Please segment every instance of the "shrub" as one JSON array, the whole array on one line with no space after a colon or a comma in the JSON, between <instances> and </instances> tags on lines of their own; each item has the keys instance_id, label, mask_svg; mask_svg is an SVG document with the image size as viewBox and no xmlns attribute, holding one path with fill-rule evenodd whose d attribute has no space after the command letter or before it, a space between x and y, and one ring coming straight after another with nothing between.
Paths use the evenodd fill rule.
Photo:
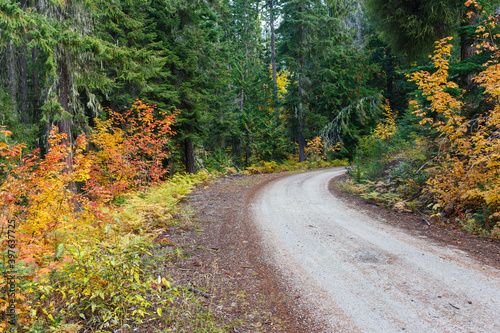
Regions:
<instances>
[{"instance_id":1,"label":"shrub","mask_svg":"<svg viewBox=\"0 0 500 333\"><path fill-rule=\"evenodd\" d=\"M410 101L415 113L421 118L420 124L430 123L439 136L437 144L440 148L440 153L434 157L440 168L431 178L428 182L428 191L437 201L437 206L444 207L453 202L455 212L472 209L484 214L485 227L489 231L500 219L500 178L498 174L498 168L500 164L500 139L498 132L500 125L500 106L498 102L500 95L499 87L500 83L500 66L498 62L500 53L495 54L490 62L486 64L486 69L477 75L476 82L484 88L484 98L493 102L490 109L473 119L466 118L462 113L465 104L463 96L453 96L449 90L458 87L454 82L448 80L448 69L451 46L449 37L436 43L436 49L432 58L435 69L433 74L423 71L416 72L411 76L411 80L416 82L431 106L426 109L416 101ZM492 27L498 27L497 22L491 21ZM498 48L489 51L500 52Z\"/></svg>"},{"instance_id":2,"label":"shrub","mask_svg":"<svg viewBox=\"0 0 500 333\"><path fill-rule=\"evenodd\" d=\"M116 207L103 206L132 188L137 189L159 182L167 171L162 165L162 160L167 157L169 137L174 133L169 129L175 116L157 112L162 119L156 120L153 108L137 100L123 116L112 112L110 121L99 121L91 140L97 151L90 153L86 152L87 140L85 135L78 136L73 145L68 142L66 135L54 127L49 136L49 149L43 159L37 149L30 154L23 153L23 144L10 144L5 138L0 144L0 160L4 179L0 187L0 227L6 230L8 221L16 221L14 254L2 257L1 266L4 274L9 258L13 257L15 271L22 275L24 279L15 278L16 289L13 298L0 294L0 327L6 327L6 305L10 300L17 299L16 307L23 315L19 316L19 324L24 327L47 326L38 319L53 323L63 317L62 298L73 297L67 305L69 310L88 314L100 309L100 316L105 324L116 323L118 316L105 309L115 308L122 301L128 309L126 315L135 320L144 313L149 306L143 287L147 280L136 280L137 274L144 276L146 271L139 267L139 262L130 263L128 252L119 247L123 241L132 237L127 233L134 232L145 239L152 238L151 229L141 227L148 224L149 215L155 208L145 205L149 212L130 222L127 215L120 215L122 221L116 217ZM101 286L109 285L110 275L116 265L118 270L113 271L122 294L113 295L112 304L109 298L102 299L102 295L89 294L91 285ZM172 192L176 203L191 188L194 180L190 180ZM1 232L0 242L4 255L11 244L6 232ZM7 137L11 133L3 128L0 135ZM66 249L83 249L78 251L67 253ZM2 279L0 283L4 287L7 282ZM116 310L123 315L124 308ZM133 299L128 298L130 294L136 294ZM173 202L165 199L169 206ZM87 274L94 273L89 280ZM84 192L77 191L83 186Z\"/></svg>"},{"instance_id":3,"label":"shrub","mask_svg":"<svg viewBox=\"0 0 500 333\"><path fill-rule=\"evenodd\" d=\"M354 178L358 182L362 182L363 179L374 180L381 177L389 162L387 153L391 149L387 140L379 139L372 135L360 139L358 148L356 150L355 157L352 164L348 169L348 175Z\"/></svg>"},{"instance_id":4,"label":"shrub","mask_svg":"<svg viewBox=\"0 0 500 333\"><path fill-rule=\"evenodd\" d=\"M110 119L106 121L95 119L96 126L89 140L97 149L91 153L92 163L90 178L86 183L84 188L86 192L94 201L110 202L122 193L131 189L157 182L163 178L168 171L162 164L169 154L168 145L170 138L174 133L171 129L176 113L168 115L160 110L155 118L155 107L136 100L132 105L123 115L109 110Z\"/></svg>"},{"instance_id":5,"label":"shrub","mask_svg":"<svg viewBox=\"0 0 500 333\"><path fill-rule=\"evenodd\" d=\"M46 299L57 299L60 304L51 317L79 322L83 319L87 325L101 329L116 326L124 328L135 322L140 323L145 316L156 316L162 313L156 309L165 308L172 300L176 292L171 288L171 284L164 278L151 276L148 272L152 269L144 265L145 261L143 257L148 256L149 240L138 236L122 237L121 242L108 247L74 245L70 247L72 261L62 270L55 271L51 278L55 283L49 288L51 292ZM41 306L38 311L45 312Z\"/></svg>"}]
</instances>

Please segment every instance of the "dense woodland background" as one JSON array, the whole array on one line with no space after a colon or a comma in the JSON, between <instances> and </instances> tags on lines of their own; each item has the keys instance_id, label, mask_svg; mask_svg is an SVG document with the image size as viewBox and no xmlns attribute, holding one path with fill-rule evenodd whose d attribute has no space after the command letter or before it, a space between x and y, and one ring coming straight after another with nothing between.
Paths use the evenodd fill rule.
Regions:
<instances>
[{"instance_id":1,"label":"dense woodland background","mask_svg":"<svg viewBox=\"0 0 500 333\"><path fill-rule=\"evenodd\" d=\"M51 125L57 125L72 138L83 132L90 133L95 118L107 118L106 106L117 112L138 98L165 111L181 110L175 128L174 148L168 162L173 172L183 169L194 173L203 163L220 164L229 160L240 167L261 160L282 160L295 153L303 161L305 142L313 138L346 107L364 98L375 103L345 120L345 129L338 128L344 149L337 156L352 157L353 147L360 136L368 134L380 115L375 111L380 92L398 109L405 107L407 93L411 90L400 70L408 67L409 62L427 55L434 41L451 33L461 37L456 41L465 42L473 28L467 29L466 8L459 0L413 2L411 7L395 1L285 1L2 1L1 96L2 123L14 132L12 139L28 143L30 147L46 148ZM462 44L460 57L468 60L471 56L467 42ZM464 78L477 68L477 61L461 70ZM367 20L367 6L372 7L374 20Z\"/></svg>"},{"instance_id":2,"label":"dense woodland background","mask_svg":"<svg viewBox=\"0 0 500 333\"><path fill-rule=\"evenodd\" d=\"M295 153L303 161L305 141L311 139L345 107L358 100L378 93L392 79L380 67L389 49L372 33L366 21L362 4L356 1L130 1L2 1L2 13L1 94L2 123L14 132L11 139L28 143L30 147L46 148L51 125L56 125L72 139L82 132L90 133L95 119L108 117L105 107L118 111L138 98L165 111L181 110L174 128L177 133L168 162L172 172L183 170L194 173L205 165L216 167L229 162L239 167L261 160L282 160ZM348 156L357 136L367 132L376 117L357 120L352 116L351 135L346 135L347 145L343 155Z\"/></svg>"},{"instance_id":3,"label":"dense woodland background","mask_svg":"<svg viewBox=\"0 0 500 333\"><path fill-rule=\"evenodd\" d=\"M10 1L2 0L1 5L1 90L0 95L1 123L14 132L11 140L46 149L51 125L56 125L72 139L83 132L91 133L95 118L107 119L106 107L118 112L138 99L169 112L180 110L174 129L176 133L167 163L173 172L184 170L193 173L206 165L215 167L229 163L242 168L261 160L283 160L293 155L304 161L306 142L323 133L327 146L341 142L343 150L328 157L353 157L354 147L361 136L369 134L381 116L381 99L389 99L392 109L403 111L407 106L408 94L417 89L404 78L405 72L426 64L426 56L432 52L434 41L447 36L455 36L454 58L463 60L452 69L461 84L467 85L486 59L476 57L472 43L478 22L477 16L467 17L468 9L461 0L405 1L392 0L264 1L147 1L143 0L113 1ZM351 104L357 109L329 128L321 131ZM483 1L490 12L496 9L492 1Z\"/></svg>"},{"instance_id":4,"label":"dense woodland background","mask_svg":"<svg viewBox=\"0 0 500 333\"><path fill-rule=\"evenodd\" d=\"M428 214L433 221L447 220L479 236L500 237L500 52L498 48L500 1L494 0L215 0L0 0L0 141L2 225L14 218L24 221L19 231L20 256L26 264L27 276L44 276L63 264L62 257L73 264L52 288L29 285L22 287L31 292L24 309L34 309L23 324L49 326L51 316L71 316L56 309L40 314L47 304L42 295L63 295L74 287L74 277L85 279L74 259L82 254L69 244L115 231L106 241L117 245L132 234L150 237L143 223L106 209L137 201L157 212L160 192L147 192L153 197L125 197L127 192L170 179L173 193L188 191L182 186L195 181L188 174L249 170L257 172L279 170L278 166L345 159L351 161L349 190L394 209ZM98 241L85 253L96 278L114 282L116 276L104 277ZM84 293L74 299L73 317L100 306L103 314L109 303L96 304ZM123 265L129 265L129 258L115 247L114 253ZM88 325L108 325L116 318L110 315ZM123 290L133 293L142 288L140 283ZM152 230L157 217L147 220ZM132 302L130 308L147 308Z\"/></svg>"}]
</instances>

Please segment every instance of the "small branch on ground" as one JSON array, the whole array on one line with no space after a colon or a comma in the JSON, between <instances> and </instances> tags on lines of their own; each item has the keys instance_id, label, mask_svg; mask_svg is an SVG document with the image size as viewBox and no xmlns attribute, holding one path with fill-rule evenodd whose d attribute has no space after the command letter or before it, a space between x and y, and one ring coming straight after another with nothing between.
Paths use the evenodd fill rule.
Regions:
<instances>
[{"instance_id":1,"label":"small branch on ground","mask_svg":"<svg viewBox=\"0 0 500 333\"><path fill-rule=\"evenodd\" d=\"M215 296L212 296L202 291L191 286L187 288L189 289L188 290L195 293L199 294L204 297L207 298L212 298Z\"/></svg>"}]
</instances>

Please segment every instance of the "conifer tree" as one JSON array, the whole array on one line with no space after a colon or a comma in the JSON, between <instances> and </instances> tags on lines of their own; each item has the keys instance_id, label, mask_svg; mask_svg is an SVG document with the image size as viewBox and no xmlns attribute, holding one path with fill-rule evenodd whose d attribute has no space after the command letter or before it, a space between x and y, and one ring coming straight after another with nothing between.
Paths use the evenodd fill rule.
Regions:
<instances>
[{"instance_id":1,"label":"conifer tree","mask_svg":"<svg viewBox=\"0 0 500 333\"><path fill-rule=\"evenodd\" d=\"M205 125L210 117L211 106L215 106L213 97L221 94L220 84L225 81L223 57L217 48L222 35L220 12L225 9L218 6L223 4L200 1L193 1L187 4L180 0L153 0L149 14L155 23L158 33L155 42L160 44L165 58L165 63L160 77L154 80L157 88L149 90L147 94L153 101L167 107L181 110L174 128L177 133L175 140L180 148L179 152L187 172L196 173L196 164L195 148L202 143L206 129Z\"/></svg>"},{"instance_id":2,"label":"conifer tree","mask_svg":"<svg viewBox=\"0 0 500 333\"><path fill-rule=\"evenodd\" d=\"M279 53L289 69L293 74L293 86L289 90L289 97L288 102L297 120L297 140L299 147L299 161L305 161L305 143L304 132L310 103L314 98L312 91L318 64L329 51L332 40L330 39L334 20L329 14L328 2L313 0L300 1L296 0L281 1L282 9L282 20L278 30L281 37Z\"/></svg>"},{"instance_id":3,"label":"conifer tree","mask_svg":"<svg viewBox=\"0 0 500 333\"><path fill-rule=\"evenodd\" d=\"M276 47L275 24L276 13L275 8L275 0L268 0L267 5L268 5L269 15L270 36L271 58L271 64L273 84L273 99L274 107L276 115L276 121L279 125L279 117L278 94L277 70L276 51Z\"/></svg>"},{"instance_id":4,"label":"conifer tree","mask_svg":"<svg viewBox=\"0 0 500 333\"><path fill-rule=\"evenodd\" d=\"M477 24L475 17L470 18L466 16L467 11L464 0L417 0L413 1L397 0L367 0L367 4L372 21L376 23L376 28L381 34L383 40L387 41L394 51L411 59L415 59L429 53L432 49L436 40L453 35L461 29L462 60L472 56L470 35L471 31L467 31L467 26Z\"/></svg>"}]
</instances>

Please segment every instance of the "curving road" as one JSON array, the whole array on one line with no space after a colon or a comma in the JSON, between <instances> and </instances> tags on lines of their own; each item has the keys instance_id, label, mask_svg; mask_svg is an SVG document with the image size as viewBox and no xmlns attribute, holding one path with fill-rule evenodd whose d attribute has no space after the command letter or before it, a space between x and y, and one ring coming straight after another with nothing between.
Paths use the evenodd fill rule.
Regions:
<instances>
[{"instance_id":1,"label":"curving road","mask_svg":"<svg viewBox=\"0 0 500 333\"><path fill-rule=\"evenodd\" d=\"M330 193L327 187L330 179L345 172L343 167L298 174L281 178L266 185L254 196L251 207L254 221L261 233L265 250L270 254L269 259L288 279L288 284L302 295L300 304L305 304L322 320L328 324L327 332L475 332L500 332L500 271L473 261L464 252L434 244L423 237L415 237L349 207Z\"/></svg>"}]
</instances>

